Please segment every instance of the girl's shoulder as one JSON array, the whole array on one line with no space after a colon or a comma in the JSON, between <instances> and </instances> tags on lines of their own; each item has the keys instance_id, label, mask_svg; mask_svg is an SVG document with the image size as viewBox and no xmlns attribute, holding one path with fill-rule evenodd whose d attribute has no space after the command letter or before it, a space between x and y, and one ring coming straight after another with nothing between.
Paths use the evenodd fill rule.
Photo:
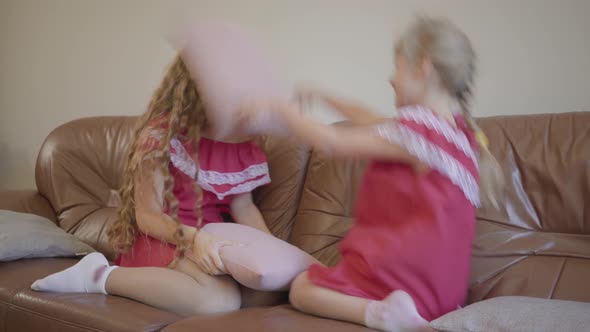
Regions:
<instances>
[{"instance_id":1,"label":"girl's shoulder","mask_svg":"<svg viewBox=\"0 0 590 332\"><path fill-rule=\"evenodd\" d=\"M400 146L424 164L450 179L452 183L460 187L470 202L476 206L479 202L478 152L470 131L464 127L460 117L456 117L456 125L429 109L421 106L410 106L399 109L398 116L377 126L376 131L378 135L391 142Z\"/></svg>"},{"instance_id":2,"label":"girl's shoulder","mask_svg":"<svg viewBox=\"0 0 590 332\"><path fill-rule=\"evenodd\" d=\"M256 188L264 185L270 183L270 178L269 169L265 153L260 148L255 142L251 141L236 143L231 143L221 142L205 138L202 138L199 142L198 157L199 162L198 169L198 182L202 189L212 192L222 199L226 196L240 194L250 192Z\"/></svg>"},{"instance_id":3,"label":"girl's shoulder","mask_svg":"<svg viewBox=\"0 0 590 332\"><path fill-rule=\"evenodd\" d=\"M136 145L139 150L144 153L151 153L157 150L162 150L163 144L164 139L167 132L168 125L165 116L160 116L150 120L139 132L136 138L137 142Z\"/></svg>"},{"instance_id":4,"label":"girl's shoulder","mask_svg":"<svg viewBox=\"0 0 590 332\"><path fill-rule=\"evenodd\" d=\"M256 165L267 165L266 153L253 141L248 141L236 143L230 143L214 140L207 138L201 138L198 145L198 159L202 169L228 173L238 172Z\"/></svg>"},{"instance_id":5,"label":"girl's shoulder","mask_svg":"<svg viewBox=\"0 0 590 332\"><path fill-rule=\"evenodd\" d=\"M255 142L251 141L236 143L219 142L202 136L197 145L183 133L176 134L170 137L169 145L165 146L166 136L168 134L166 121L151 121L139 134L137 148L143 152L144 159L162 157L168 154L170 162L170 167L183 174L189 179L196 180L202 189L213 193L221 200L228 196L250 192L256 188L270 183L270 178L267 160L264 152Z\"/></svg>"},{"instance_id":6,"label":"girl's shoulder","mask_svg":"<svg viewBox=\"0 0 590 332\"><path fill-rule=\"evenodd\" d=\"M474 139L472 131L467 127L463 118L459 115L455 115L455 124L433 111L425 107L418 105L402 107L398 111L398 116L390 119L377 126L377 131L383 134L381 136L403 136L399 140L412 139L413 143L416 141L426 141L423 143L432 143L452 152L456 149L470 157L471 159L476 160L477 144Z\"/></svg>"}]
</instances>

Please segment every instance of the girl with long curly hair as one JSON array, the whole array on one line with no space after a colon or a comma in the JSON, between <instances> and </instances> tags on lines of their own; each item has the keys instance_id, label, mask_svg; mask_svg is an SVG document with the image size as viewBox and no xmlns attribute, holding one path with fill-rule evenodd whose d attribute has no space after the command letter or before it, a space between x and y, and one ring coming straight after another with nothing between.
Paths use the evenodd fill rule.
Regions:
<instances>
[{"instance_id":1,"label":"girl with long curly hair","mask_svg":"<svg viewBox=\"0 0 590 332\"><path fill-rule=\"evenodd\" d=\"M233 244L198 230L205 224L224 221L229 215L237 222L269 232L259 211L253 202L251 191L270 182L265 154L245 135L236 134L221 141L215 141L216 134L208 122L201 98L180 55L173 62L148 106L148 110L138 121L129 151L120 194L122 204L119 208L117 218L108 231L111 245L117 253L116 265L110 266L104 255L97 253L89 254L73 267L35 282L31 287L38 291L101 293L122 296L183 315L225 312L239 309L241 302L240 290L236 282L229 276L219 254L220 247Z\"/></svg>"}]
</instances>

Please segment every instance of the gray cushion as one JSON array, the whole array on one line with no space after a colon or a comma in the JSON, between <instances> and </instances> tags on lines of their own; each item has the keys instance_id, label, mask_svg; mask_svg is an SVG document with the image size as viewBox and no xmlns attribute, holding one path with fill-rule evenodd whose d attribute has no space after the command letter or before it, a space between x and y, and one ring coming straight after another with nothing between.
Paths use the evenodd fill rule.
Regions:
<instances>
[{"instance_id":1,"label":"gray cushion","mask_svg":"<svg viewBox=\"0 0 590 332\"><path fill-rule=\"evenodd\" d=\"M509 296L507 297L499 297L472 304L466 307L450 313L431 322L431 327L439 331L458 332L468 332L483 331L487 332L506 331L529 332L550 331L590 331L590 303L544 299L525 297Z\"/></svg>"},{"instance_id":2,"label":"gray cushion","mask_svg":"<svg viewBox=\"0 0 590 332\"><path fill-rule=\"evenodd\" d=\"M48 219L35 215L4 210L0 210L0 261L10 261L25 258L56 257L68 257L87 254L95 250L61 229Z\"/></svg>"}]
</instances>

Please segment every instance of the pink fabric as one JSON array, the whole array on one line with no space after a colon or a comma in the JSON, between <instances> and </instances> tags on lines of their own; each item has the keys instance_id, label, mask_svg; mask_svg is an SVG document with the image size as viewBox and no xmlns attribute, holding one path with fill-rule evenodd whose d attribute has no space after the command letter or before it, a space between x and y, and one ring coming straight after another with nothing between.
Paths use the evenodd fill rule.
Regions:
<instances>
[{"instance_id":1,"label":"pink fabric","mask_svg":"<svg viewBox=\"0 0 590 332\"><path fill-rule=\"evenodd\" d=\"M434 170L424 174L418 174L409 165L398 162L373 161L366 172L357 200L355 215L356 222L340 246L342 260L334 267L312 266L309 271L310 280L318 285L352 295L379 301L395 290L403 290L409 293L416 303L420 314L427 320L433 320L463 305L467 294L472 242L474 235L476 209L471 199L474 192L478 194L477 184L478 180L477 167L470 156L475 150L473 135L466 127L462 118L457 117L458 128L453 127L445 120L422 108L412 107L400 111L401 117L379 128L379 134L394 143L401 145ZM446 167L451 160L458 161L459 168ZM442 159L437 156L446 156L451 159ZM467 150L462 143L468 142ZM476 180L474 186L470 179Z\"/></svg>"},{"instance_id":2,"label":"pink fabric","mask_svg":"<svg viewBox=\"0 0 590 332\"><path fill-rule=\"evenodd\" d=\"M297 275L304 271L312 264L318 262L312 256L298 248L269 234L248 226L226 223L224 224L209 224L202 229L221 239L233 241L241 245L222 247L220 251L222 260L233 278L241 284L253 289L263 291L272 291L287 290Z\"/></svg>"},{"instance_id":3,"label":"pink fabric","mask_svg":"<svg viewBox=\"0 0 590 332\"><path fill-rule=\"evenodd\" d=\"M192 25L182 31L175 39L176 46L181 50L181 55L187 66L204 102L208 118L215 132L222 138L231 133L238 124L237 112L244 102L255 100L288 100L293 96L292 88L279 74L269 57L255 40L238 26L230 23L218 21L208 21ZM257 130L273 129L271 119L259 121L263 126Z\"/></svg>"},{"instance_id":4,"label":"pink fabric","mask_svg":"<svg viewBox=\"0 0 590 332\"><path fill-rule=\"evenodd\" d=\"M199 142L199 163L200 173L204 174L208 172L219 176L210 178L211 182L217 179L215 183L204 181L199 177L203 194L202 210L203 216L203 226L212 223L223 223L222 213L230 213L229 206L234 196L241 193L245 193L270 182L265 155L254 142L234 143L225 143L202 138ZM174 185L173 192L179 203L178 217L183 224L196 227L197 217L195 209L197 197L193 190L194 174L189 174L179 168L178 161L182 160L182 156L189 156L185 161L185 166L194 162L190 157L193 153L192 142L183 139L182 135L176 137L181 144L181 152L171 147L171 153L177 164L171 162L169 166L170 173L174 179ZM164 267L168 265L174 257L175 246L158 240L140 232L139 231L131 251L117 258L116 265L132 267L148 266ZM159 132L162 128L161 121L154 121L152 132L143 146L147 151L147 155L159 146L161 137ZM252 173L247 170L256 165L261 166L261 173ZM208 188L204 189L205 184Z\"/></svg>"}]
</instances>

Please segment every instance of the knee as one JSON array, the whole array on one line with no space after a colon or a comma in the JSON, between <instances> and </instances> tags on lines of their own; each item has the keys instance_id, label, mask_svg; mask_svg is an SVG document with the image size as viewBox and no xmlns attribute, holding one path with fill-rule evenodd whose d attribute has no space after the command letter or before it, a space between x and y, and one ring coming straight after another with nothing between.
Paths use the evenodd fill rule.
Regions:
<instances>
[{"instance_id":1,"label":"knee","mask_svg":"<svg viewBox=\"0 0 590 332\"><path fill-rule=\"evenodd\" d=\"M309 289L310 282L307 275L307 272L303 272L298 276L296 278L292 283L289 295L289 300L292 306L301 311L305 311L305 302L306 294Z\"/></svg>"},{"instance_id":2,"label":"knee","mask_svg":"<svg viewBox=\"0 0 590 332\"><path fill-rule=\"evenodd\" d=\"M200 294L201 299L194 299L193 304L190 309L189 316L208 314L217 314L235 311L240 309L241 305L241 292L236 282L232 278L216 277L217 280L213 282L200 285L201 289L205 288L207 290Z\"/></svg>"},{"instance_id":3,"label":"knee","mask_svg":"<svg viewBox=\"0 0 590 332\"><path fill-rule=\"evenodd\" d=\"M211 303L209 303L209 308L208 313L222 313L234 311L239 310L241 306L241 292L238 285L232 278L227 277L219 277L224 279L217 287L211 287L212 292L211 297Z\"/></svg>"}]
</instances>

